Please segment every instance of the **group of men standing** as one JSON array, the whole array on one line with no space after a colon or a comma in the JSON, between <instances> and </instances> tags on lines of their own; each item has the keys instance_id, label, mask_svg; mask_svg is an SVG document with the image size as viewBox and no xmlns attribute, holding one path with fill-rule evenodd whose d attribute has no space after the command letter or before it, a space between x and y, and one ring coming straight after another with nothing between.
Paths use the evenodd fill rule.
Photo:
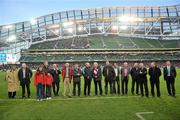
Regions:
<instances>
[{"instance_id":1,"label":"group of men standing","mask_svg":"<svg viewBox=\"0 0 180 120\"><path fill-rule=\"evenodd\" d=\"M118 66L116 62L112 65L107 61L105 67L101 68L96 61L91 67L90 63L86 63L82 70L77 63L72 68L69 63L65 63L64 67L60 70L56 64L53 64L53 69L50 69L47 61L41 66L46 77L49 72L51 74L53 79L52 81L52 85L54 96L59 96L60 78L60 74L62 74L63 86L63 90L62 95L65 96L68 90L68 96L71 97L71 94L81 96L81 76L85 77L84 78L84 96L90 96L91 90L91 82L93 79L94 83L95 95L103 95L102 82L102 76L104 76L105 90L105 94L107 95L109 89L110 94L119 94L124 95L128 94L128 85L130 74L132 79L132 85L131 92L133 95L135 94L148 97L149 95L147 73L150 77L151 93L152 97L155 97L155 92L154 90L156 86L156 91L157 97L161 97L160 88L160 81L161 71L159 67L157 66L155 62L152 62L149 70L145 67L143 63L134 63L134 66L131 68L129 67L127 62L124 62L122 67ZM31 95L30 90L30 80L33 74L31 70L27 67L24 62L18 72L14 66L9 70L7 71L6 78L8 81L8 92L9 98L14 98L16 94L18 79L22 88L22 98L26 97L25 96L25 91L27 88L27 95L28 99ZM175 97L175 85L176 71L175 67L171 65L170 61L166 61L166 65L163 69L164 79L166 82L168 94ZM43 95L45 98L46 91L45 90L47 86L43 86L42 90L43 91ZM71 91L71 85L73 82L73 91ZM15 87L12 90L13 82ZM78 89L76 94L76 88ZM51 91L51 86L49 90ZM139 90L140 87L140 92Z\"/></svg>"}]
</instances>

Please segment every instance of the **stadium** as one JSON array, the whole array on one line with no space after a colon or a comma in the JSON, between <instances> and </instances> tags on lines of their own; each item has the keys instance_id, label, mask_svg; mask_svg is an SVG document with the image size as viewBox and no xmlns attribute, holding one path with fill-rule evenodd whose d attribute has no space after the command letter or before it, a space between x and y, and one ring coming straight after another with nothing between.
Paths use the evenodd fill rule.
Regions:
<instances>
[{"instance_id":1,"label":"stadium","mask_svg":"<svg viewBox=\"0 0 180 120\"><path fill-rule=\"evenodd\" d=\"M180 96L180 81L179 83L180 75L180 16L180 5L171 5L167 6L157 6L151 7L147 6L119 7L104 7L85 9L80 9L63 11L50 14L31 19L31 20L12 24L0 25L0 46L1 52L0 56L1 70L0 77L1 81L0 85L1 89L0 96L0 116L2 120L21 119L30 119L34 120L39 119L71 119L116 120L122 119L149 120L180 120ZM61 66L65 63L70 63L70 65L77 63L82 66L87 62L92 63L97 62L101 65L104 65L106 61L110 61L110 63L118 63L121 67L125 61L132 67L135 62L143 62L146 67L150 67L150 62L156 62L161 69L165 66L166 61L171 61L177 70L176 85L175 83L177 97L173 98L167 95L166 84L162 75L160 78L160 82L162 97L160 98L142 98L138 96L134 96L129 92L127 96L114 95L93 96L94 86L91 87L92 96L88 97L80 96L81 97L63 98L61 95L49 101L44 101L40 103L35 101L35 87L31 84L31 98L26 100L21 99L21 89L19 89L16 100L9 100L7 97L7 83L4 79L6 74L3 70L14 64L21 67L21 63L25 63L34 70L36 70L38 65L46 61L48 61L50 65L56 63ZM129 91L131 91L131 79L129 82ZM63 84L61 80L60 87L60 95ZM83 91L83 79L80 84L82 84L81 91ZM102 83L103 89L104 91L104 83ZM150 84L148 86L150 92ZM33 83L33 76L31 79Z\"/></svg>"}]
</instances>

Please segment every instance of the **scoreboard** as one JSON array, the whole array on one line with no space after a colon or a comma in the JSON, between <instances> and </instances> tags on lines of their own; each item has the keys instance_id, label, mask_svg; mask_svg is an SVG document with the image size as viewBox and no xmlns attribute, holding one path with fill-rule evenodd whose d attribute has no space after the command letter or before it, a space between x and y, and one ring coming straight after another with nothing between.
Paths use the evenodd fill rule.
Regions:
<instances>
[{"instance_id":1,"label":"scoreboard","mask_svg":"<svg viewBox=\"0 0 180 120\"><path fill-rule=\"evenodd\" d=\"M7 60L7 54L5 53L0 53L0 62L7 62L6 58Z\"/></svg>"},{"instance_id":2,"label":"scoreboard","mask_svg":"<svg viewBox=\"0 0 180 120\"><path fill-rule=\"evenodd\" d=\"M0 53L0 63L7 63L16 62L16 58L15 55L12 54Z\"/></svg>"}]
</instances>

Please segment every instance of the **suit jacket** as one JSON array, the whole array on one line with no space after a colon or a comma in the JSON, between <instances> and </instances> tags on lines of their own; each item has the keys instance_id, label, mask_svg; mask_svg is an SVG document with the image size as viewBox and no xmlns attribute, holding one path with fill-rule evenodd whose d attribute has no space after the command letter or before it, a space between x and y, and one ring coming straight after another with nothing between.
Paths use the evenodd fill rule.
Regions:
<instances>
[{"instance_id":1,"label":"suit jacket","mask_svg":"<svg viewBox=\"0 0 180 120\"><path fill-rule=\"evenodd\" d=\"M174 79L175 79L177 74L176 70L174 66L170 66L170 76ZM163 74L164 72L164 79L167 80L168 75L168 71L167 67L168 66L164 67Z\"/></svg>"},{"instance_id":2,"label":"suit jacket","mask_svg":"<svg viewBox=\"0 0 180 120\"><path fill-rule=\"evenodd\" d=\"M21 68L18 72L18 77L20 81L21 85L24 84L30 84L30 80L33 74L31 70L28 68L25 69L25 79L23 79L23 68Z\"/></svg>"},{"instance_id":3,"label":"suit jacket","mask_svg":"<svg viewBox=\"0 0 180 120\"><path fill-rule=\"evenodd\" d=\"M138 79L138 74L139 76L138 72L138 68L133 67L130 72L132 79Z\"/></svg>"},{"instance_id":4,"label":"suit jacket","mask_svg":"<svg viewBox=\"0 0 180 120\"><path fill-rule=\"evenodd\" d=\"M76 82L80 82L81 76L81 69L79 67L76 71L76 69L73 69L73 81Z\"/></svg>"},{"instance_id":5,"label":"suit jacket","mask_svg":"<svg viewBox=\"0 0 180 120\"><path fill-rule=\"evenodd\" d=\"M139 68L138 71L139 79L140 81L147 80L147 69L145 68Z\"/></svg>"},{"instance_id":6,"label":"suit jacket","mask_svg":"<svg viewBox=\"0 0 180 120\"><path fill-rule=\"evenodd\" d=\"M99 66L98 69L97 74L94 74L94 70L95 70L93 67L92 72L92 73L94 80L99 81L100 81L102 77L101 73L102 75L101 70L101 68Z\"/></svg>"},{"instance_id":7,"label":"suit jacket","mask_svg":"<svg viewBox=\"0 0 180 120\"><path fill-rule=\"evenodd\" d=\"M125 79L124 78L124 68L121 68L121 80ZM129 78L130 68L126 68L128 69L127 74L127 78Z\"/></svg>"},{"instance_id":8,"label":"suit jacket","mask_svg":"<svg viewBox=\"0 0 180 120\"><path fill-rule=\"evenodd\" d=\"M60 69L59 71L58 69L56 74L56 70L53 69L52 68L51 73L53 77L53 83L57 83L60 82L60 77L59 76L61 73Z\"/></svg>"},{"instance_id":9,"label":"suit jacket","mask_svg":"<svg viewBox=\"0 0 180 120\"><path fill-rule=\"evenodd\" d=\"M86 66L84 69L84 78L87 79L91 80L92 78L92 71L90 67L87 68Z\"/></svg>"},{"instance_id":10,"label":"suit jacket","mask_svg":"<svg viewBox=\"0 0 180 120\"><path fill-rule=\"evenodd\" d=\"M120 71L119 67L115 68L114 67L115 77L118 77L119 77ZM117 69L117 76L116 75L115 69Z\"/></svg>"},{"instance_id":11,"label":"suit jacket","mask_svg":"<svg viewBox=\"0 0 180 120\"><path fill-rule=\"evenodd\" d=\"M103 69L103 75L105 78L105 80L110 79L110 80L114 80L115 78L115 72L113 67L111 66L105 66ZM108 75L107 72L107 68L108 70Z\"/></svg>"},{"instance_id":12,"label":"suit jacket","mask_svg":"<svg viewBox=\"0 0 180 120\"><path fill-rule=\"evenodd\" d=\"M159 80L160 75L161 77L161 72L160 68L156 67L154 68L150 67L152 68L149 68L149 72L148 72L150 76L150 81L154 81Z\"/></svg>"}]
</instances>

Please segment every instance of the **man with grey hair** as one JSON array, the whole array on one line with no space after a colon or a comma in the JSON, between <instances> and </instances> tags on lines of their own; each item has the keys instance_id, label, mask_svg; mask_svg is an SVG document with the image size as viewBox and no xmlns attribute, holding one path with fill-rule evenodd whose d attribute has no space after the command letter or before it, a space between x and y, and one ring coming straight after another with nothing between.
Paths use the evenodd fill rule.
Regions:
<instances>
[{"instance_id":1,"label":"man with grey hair","mask_svg":"<svg viewBox=\"0 0 180 120\"><path fill-rule=\"evenodd\" d=\"M20 81L20 85L22 86L22 98L25 98L25 87L27 90L28 98L30 98L30 83L31 81L30 80L33 74L31 70L29 69L25 63L22 63L22 68L20 68L20 70L18 72L18 77Z\"/></svg>"},{"instance_id":2,"label":"man with grey hair","mask_svg":"<svg viewBox=\"0 0 180 120\"><path fill-rule=\"evenodd\" d=\"M134 63L134 65L130 72L132 79L132 85L131 92L134 96L134 88L136 84L136 95L139 95L139 87L138 74L138 63Z\"/></svg>"},{"instance_id":3,"label":"man with grey hair","mask_svg":"<svg viewBox=\"0 0 180 120\"><path fill-rule=\"evenodd\" d=\"M176 69L173 65L172 66L170 61L168 61L167 60L166 65L163 70L164 76L164 80L166 81L167 89L169 96L171 96L175 97L175 79L177 74Z\"/></svg>"},{"instance_id":4,"label":"man with grey hair","mask_svg":"<svg viewBox=\"0 0 180 120\"><path fill-rule=\"evenodd\" d=\"M105 80L105 93L107 96L108 90L108 83L110 87L110 93L113 94L113 91L112 84L115 80L115 73L114 68L110 65L109 61L106 61L106 65L103 69L103 75L105 79L104 82Z\"/></svg>"},{"instance_id":5,"label":"man with grey hair","mask_svg":"<svg viewBox=\"0 0 180 120\"><path fill-rule=\"evenodd\" d=\"M68 96L71 97L71 87L72 73L72 69L69 64L70 63L65 63L65 65L63 69L62 70L62 78L64 83L63 88L63 96L67 96L65 95L66 93L66 89L68 85L69 92L68 90L69 93Z\"/></svg>"},{"instance_id":6,"label":"man with grey hair","mask_svg":"<svg viewBox=\"0 0 180 120\"><path fill-rule=\"evenodd\" d=\"M148 89L147 76L147 69L145 68L143 63L140 63L139 66L138 72L139 76L140 88L141 92L141 96L144 97L144 91L145 89L145 94L147 98L149 95Z\"/></svg>"},{"instance_id":7,"label":"man with grey hair","mask_svg":"<svg viewBox=\"0 0 180 120\"><path fill-rule=\"evenodd\" d=\"M121 75L122 89L122 95L127 94L128 90L128 83L130 70L128 66L128 64L129 63L125 62L124 61L123 68L121 68ZM124 88L124 86L125 86L125 87Z\"/></svg>"},{"instance_id":8,"label":"man with grey hair","mask_svg":"<svg viewBox=\"0 0 180 120\"><path fill-rule=\"evenodd\" d=\"M90 96L91 85L92 75L92 70L90 64L91 63L85 63L85 67L83 72L84 80L84 93L85 97L86 95Z\"/></svg>"},{"instance_id":9,"label":"man with grey hair","mask_svg":"<svg viewBox=\"0 0 180 120\"><path fill-rule=\"evenodd\" d=\"M101 72L101 68L99 67L97 62L95 62L93 66L93 71L92 69L93 74L94 75L92 75L94 79L95 91L95 95L98 95L98 85L99 87L100 95L102 95L102 91L103 93L102 88L101 79L102 77Z\"/></svg>"}]
</instances>

